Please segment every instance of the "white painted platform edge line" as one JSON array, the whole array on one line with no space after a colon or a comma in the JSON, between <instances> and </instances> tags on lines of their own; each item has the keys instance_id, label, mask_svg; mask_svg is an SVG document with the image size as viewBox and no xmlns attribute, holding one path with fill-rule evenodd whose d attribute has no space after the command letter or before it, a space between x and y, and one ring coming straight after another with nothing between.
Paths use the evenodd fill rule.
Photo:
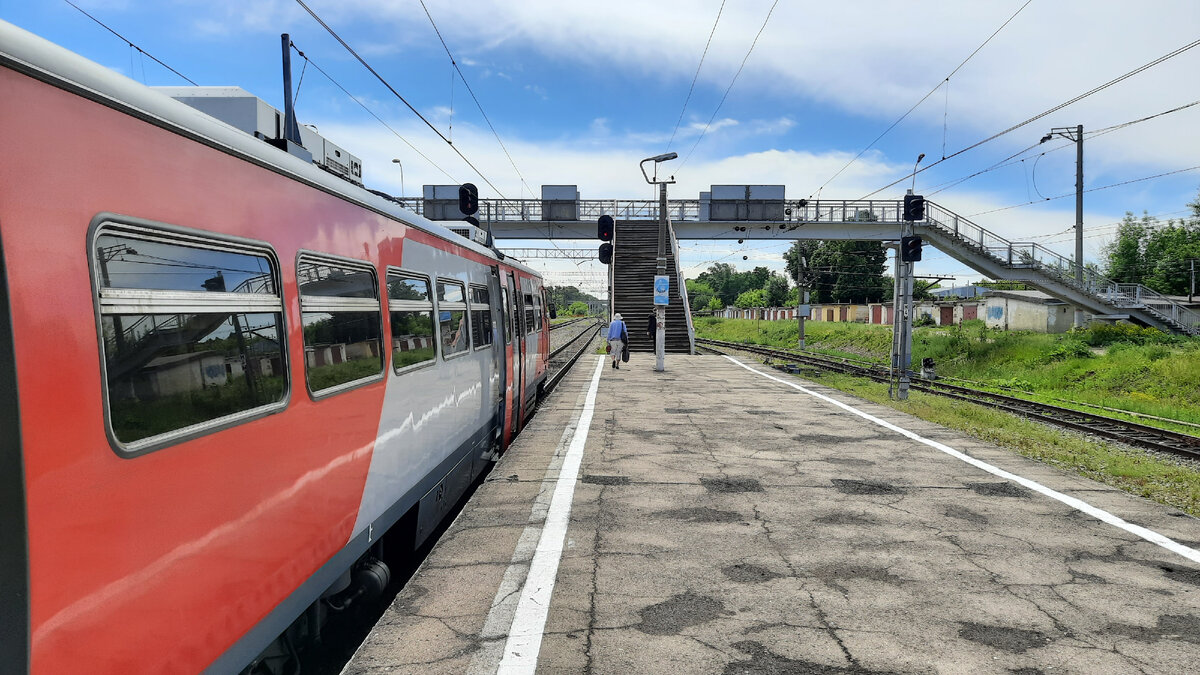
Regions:
<instances>
[{"instance_id":1,"label":"white painted platform edge line","mask_svg":"<svg viewBox=\"0 0 1200 675\"><path fill-rule=\"evenodd\" d=\"M468 675L484 675L495 673L502 656L504 644L500 639L507 639L522 588L540 537L557 479L560 474L563 461L579 422L588 392L588 388L581 388L573 403L573 414L565 426L542 479L542 484L534 500L526 526L519 537L510 562L497 589L480 635L484 642L476 652L467 669Z\"/></svg>"},{"instance_id":2,"label":"white painted platform edge line","mask_svg":"<svg viewBox=\"0 0 1200 675\"><path fill-rule=\"evenodd\" d=\"M1161 534L1147 528L1127 522L1119 517L1076 498L1059 492L1034 481L1006 471L933 440L925 438L913 432L859 410L849 405L799 385L752 368L731 357L725 356L732 362L754 373L783 384L830 403L884 427L943 452L994 475L1013 481L1032 490L1059 501L1101 521L1117 527L1188 559L1200 564L1200 551L1180 544Z\"/></svg>"},{"instance_id":3,"label":"white painted platform edge line","mask_svg":"<svg viewBox=\"0 0 1200 675\"><path fill-rule=\"evenodd\" d=\"M600 357L571 443L563 463L539 541L524 584L498 670L505 673L534 673L565 539L577 476L595 407L599 382L607 359Z\"/></svg>"}]
</instances>

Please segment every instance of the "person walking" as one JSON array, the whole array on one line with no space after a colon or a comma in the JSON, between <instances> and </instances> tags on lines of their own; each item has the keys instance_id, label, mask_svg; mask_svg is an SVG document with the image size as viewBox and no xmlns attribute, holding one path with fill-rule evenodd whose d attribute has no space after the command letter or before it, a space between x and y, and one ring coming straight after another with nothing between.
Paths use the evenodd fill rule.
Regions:
<instances>
[{"instance_id":1,"label":"person walking","mask_svg":"<svg viewBox=\"0 0 1200 675\"><path fill-rule=\"evenodd\" d=\"M628 331L620 313L615 313L609 325L607 337L610 351L609 354L612 359L612 368L619 369L619 364L621 360L624 347L628 340Z\"/></svg>"}]
</instances>

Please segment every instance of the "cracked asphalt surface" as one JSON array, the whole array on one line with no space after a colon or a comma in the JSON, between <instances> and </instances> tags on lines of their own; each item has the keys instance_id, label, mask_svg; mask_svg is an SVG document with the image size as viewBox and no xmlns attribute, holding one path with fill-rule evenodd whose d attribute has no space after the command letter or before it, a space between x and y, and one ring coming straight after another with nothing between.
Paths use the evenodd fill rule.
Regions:
<instances>
[{"instance_id":1,"label":"cracked asphalt surface","mask_svg":"<svg viewBox=\"0 0 1200 675\"><path fill-rule=\"evenodd\" d=\"M620 371L604 368L538 663L539 673L1188 673L1200 667L1200 567L1158 546L797 391L754 375L717 356L669 356L666 373L653 373L653 355L636 353ZM546 509L534 502L552 488L561 456L554 456L595 367L586 357L560 386L473 498L345 670L346 674L495 672L508 626L485 625L493 605L513 602ZM1200 520L895 411L805 382L807 387L1193 547L1200 541Z\"/></svg>"}]
</instances>

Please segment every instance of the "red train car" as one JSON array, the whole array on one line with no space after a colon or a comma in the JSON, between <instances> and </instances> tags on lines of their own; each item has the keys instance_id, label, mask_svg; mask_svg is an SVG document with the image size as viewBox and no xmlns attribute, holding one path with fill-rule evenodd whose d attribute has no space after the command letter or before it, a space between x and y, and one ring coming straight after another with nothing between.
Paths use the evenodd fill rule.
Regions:
<instances>
[{"instance_id":1,"label":"red train car","mask_svg":"<svg viewBox=\"0 0 1200 675\"><path fill-rule=\"evenodd\" d=\"M6 141L0 169L0 661L8 672L234 672L290 651L290 639L316 633L325 617L384 576L375 560L380 537L404 517L422 539L526 420L545 376L549 323L542 282L535 272L277 148L0 21L0 125Z\"/></svg>"}]
</instances>

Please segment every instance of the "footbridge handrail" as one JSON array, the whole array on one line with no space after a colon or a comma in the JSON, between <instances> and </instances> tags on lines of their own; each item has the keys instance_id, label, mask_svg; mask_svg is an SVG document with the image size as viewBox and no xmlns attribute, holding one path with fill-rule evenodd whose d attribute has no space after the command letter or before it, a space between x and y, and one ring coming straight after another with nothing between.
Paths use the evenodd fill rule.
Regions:
<instances>
[{"instance_id":1,"label":"footbridge handrail","mask_svg":"<svg viewBox=\"0 0 1200 675\"><path fill-rule=\"evenodd\" d=\"M1084 265L1080 271L1075 261L1035 242L1012 242L932 202L926 202L926 225L940 231L990 257L1009 269L1034 269L1064 285L1092 296L1117 309L1139 309L1148 311L1166 322L1176 324L1184 331L1193 334L1200 334L1200 313L1189 310L1171 299L1140 284L1119 283L1100 274L1095 268Z\"/></svg>"}]
</instances>

